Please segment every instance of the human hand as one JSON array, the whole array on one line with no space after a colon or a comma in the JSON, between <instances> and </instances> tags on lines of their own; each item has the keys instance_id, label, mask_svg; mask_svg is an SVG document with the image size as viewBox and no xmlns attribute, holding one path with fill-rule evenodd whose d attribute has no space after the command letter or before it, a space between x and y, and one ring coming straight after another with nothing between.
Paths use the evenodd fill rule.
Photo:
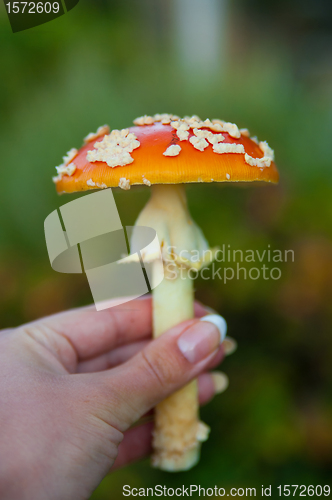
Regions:
<instances>
[{"instance_id":1,"label":"human hand","mask_svg":"<svg viewBox=\"0 0 332 500\"><path fill-rule=\"evenodd\" d=\"M2 500L45 500L87 499L113 465L117 467L146 456L150 452L152 423L148 422L134 428L130 427L163 399L199 375L200 402L207 402L222 386L222 375L212 375L205 372L221 362L225 349L220 343L220 334L215 324L197 319L209 312L200 304L195 304L196 318L176 326L157 339L151 341L151 298L147 296L113 308L97 312L93 306L66 312L38 320L15 329L0 331L0 496ZM195 350L189 343L190 332L201 339Z\"/></svg>"}]
</instances>

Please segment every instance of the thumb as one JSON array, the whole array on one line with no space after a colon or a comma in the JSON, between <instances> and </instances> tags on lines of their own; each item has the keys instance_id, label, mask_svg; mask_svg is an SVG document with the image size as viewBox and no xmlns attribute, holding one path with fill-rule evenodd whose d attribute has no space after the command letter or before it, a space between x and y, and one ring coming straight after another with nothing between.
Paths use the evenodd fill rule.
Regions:
<instances>
[{"instance_id":1,"label":"thumb","mask_svg":"<svg viewBox=\"0 0 332 500\"><path fill-rule=\"evenodd\" d=\"M110 390L110 401L114 400L114 394L118 396L115 410L113 406L110 410L118 429L124 430L157 404L198 376L205 369L225 338L227 326L225 321L220 315L209 315L198 319L190 320L180 324L171 329L158 338L152 341L143 349L126 363L118 367L101 374Z\"/></svg>"}]
</instances>

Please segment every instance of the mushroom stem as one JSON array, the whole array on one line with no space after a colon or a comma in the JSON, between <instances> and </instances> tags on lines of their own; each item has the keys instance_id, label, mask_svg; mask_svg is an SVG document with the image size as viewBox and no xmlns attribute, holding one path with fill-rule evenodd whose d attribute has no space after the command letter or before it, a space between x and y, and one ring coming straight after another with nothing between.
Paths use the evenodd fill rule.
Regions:
<instances>
[{"instance_id":1,"label":"mushroom stem","mask_svg":"<svg viewBox=\"0 0 332 500\"><path fill-rule=\"evenodd\" d=\"M194 250L201 252L208 247L203 235L200 230L192 220L188 211L184 189L183 185L158 185L152 187L152 196L135 224L153 227L156 231L161 245L164 262L165 278L153 291L153 335L157 337L176 324L194 317L194 296L193 283L188 274L188 268L179 265L178 257L181 251L186 262ZM152 465L163 470L172 471L188 470L198 462L200 451L200 442L207 439L209 428L199 420L198 412L199 408L198 399L197 382L193 381L189 384L169 397L158 405L155 410L155 426L153 443L154 451L152 458Z\"/></svg>"},{"instance_id":2,"label":"mushroom stem","mask_svg":"<svg viewBox=\"0 0 332 500\"><path fill-rule=\"evenodd\" d=\"M200 443L197 436L199 428L198 411L198 397L197 384L195 380L160 403L155 409L155 426L153 443L154 451L152 458L152 466L169 471L188 470L199 461ZM153 291L153 332L155 338L180 322L193 318L193 284L191 278L183 279L179 278L172 280L165 278L161 284Z\"/></svg>"}]
</instances>

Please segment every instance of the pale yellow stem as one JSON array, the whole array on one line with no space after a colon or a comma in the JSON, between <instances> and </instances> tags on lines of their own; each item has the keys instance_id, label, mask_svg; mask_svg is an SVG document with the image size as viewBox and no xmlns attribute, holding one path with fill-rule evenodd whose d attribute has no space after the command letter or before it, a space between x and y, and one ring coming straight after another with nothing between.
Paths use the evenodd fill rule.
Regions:
<instances>
[{"instance_id":1,"label":"pale yellow stem","mask_svg":"<svg viewBox=\"0 0 332 500\"><path fill-rule=\"evenodd\" d=\"M187 270L183 268L179 269L175 259L172 259L172 252L178 254L183 251L187 254L193 250L200 250L207 246L203 236L198 227L193 222L187 209L185 194L182 186L168 186L154 186L152 197L142 212L136 224L150 226L156 230L161 244L164 257L165 278L153 291L153 333L156 338L170 328L181 322L194 317L194 300L193 281L188 277ZM197 463L199 459L201 441L207 440L209 428L199 420L199 412L197 382L193 381L158 405L155 410L155 426L153 444L154 450L152 458L152 465L161 469L169 471L177 471L189 469Z\"/></svg>"},{"instance_id":2,"label":"pale yellow stem","mask_svg":"<svg viewBox=\"0 0 332 500\"><path fill-rule=\"evenodd\" d=\"M198 438L200 426L198 418L198 403L197 382L193 381L189 384L160 403L155 410L155 425L153 445L154 451L152 458L153 466L170 471L187 470L197 463L199 459L200 445ZM163 282L153 291L153 316L154 336L157 337L173 326L185 320L193 318L194 314L193 305L193 284L190 278L183 279L179 277L174 280L165 278Z\"/></svg>"}]
</instances>

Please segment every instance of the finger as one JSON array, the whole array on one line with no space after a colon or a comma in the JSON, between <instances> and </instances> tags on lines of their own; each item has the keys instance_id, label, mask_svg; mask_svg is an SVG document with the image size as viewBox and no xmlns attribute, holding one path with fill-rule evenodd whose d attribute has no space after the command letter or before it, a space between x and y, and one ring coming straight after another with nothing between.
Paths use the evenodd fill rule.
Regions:
<instances>
[{"instance_id":1,"label":"finger","mask_svg":"<svg viewBox=\"0 0 332 500\"><path fill-rule=\"evenodd\" d=\"M110 369L126 362L146 346L150 341L147 340L121 346L102 355L89 360L83 361L78 364L76 372L79 373L94 373ZM225 356L223 343L209 363L207 368L210 369L214 368L221 363Z\"/></svg>"},{"instance_id":2,"label":"finger","mask_svg":"<svg viewBox=\"0 0 332 500\"><path fill-rule=\"evenodd\" d=\"M211 357L211 359L207 365L206 370L211 370L215 368L224 360L225 356L224 348L222 344L221 344L219 348L217 350L214 356Z\"/></svg>"},{"instance_id":3,"label":"finger","mask_svg":"<svg viewBox=\"0 0 332 500\"><path fill-rule=\"evenodd\" d=\"M100 311L97 311L94 306L75 309L38 320L37 322L31 323L32 326L40 324L44 327L48 328L62 336L67 338L75 350L79 361L95 357L121 345L146 339L151 336L152 326L151 296L145 296L121 305Z\"/></svg>"},{"instance_id":4,"label":"finger","mask_svg":"<svg viewBox=\"0 0 332 500\"><path fill-rule=\"evenodd\" d=\"M209 307L200 302L201 301L196 300L194 304L194 313L195 317L199 318L204 316L208 314L218 314L218 313Z\"/></svg>"},{"instance_id":5,"label":"finger","mask_svg":"<svg viewBox=\"0 0 332 500\"><path fill-rule=\"evenodd\" d=\"M138 460L148 457L152 451L152 443L153 421L148 422L129 429L124 434L124 438L119 447L117 459L111 469L111 471L120 468ZM224 392L228 386L228 377L222 372L215 371L211 373L203 373L198 378L199 401L200 405L206 404L217 394Z\"/></svg>"},{"instance_id":6,"label":"finger","mask_svg":"<svg viewBox=\"0 0 332 500\"><path fill-rule=\"evenodd\" d=\"M78 363L76 373L92 373L110 369L127 361L148 344L149 340L144 340L116 348L101 355L91 359ZM227 336L226 338L210 362L207 368L210 370L218 366L223 361L224 357L233 353L237 349L237 344L235 340Z\"/></svg>"},{"instance_id":7,"label":"finger","mask_svg":"<svg viewBox=\"0 0 332 500\"><path fill-rule=\"evenodd\" d=\"M176 326L150 343L130 360L122 365L108 371L98 374L105 390L109 395L103 393L104 408L112 402L113 407L109 407L109 411L119 408L123 410L121 416L113 413L110 417L117 419L112 423L122 430L130 425L158 403L196 377L204 371L219 349L220 341L224 339L226 328L225 320L221 317L216 315L210 315L198 320L190 320ZM118 401L113 400L118 397Z\"/></svg>"},{"instance_id":8,"label":"finger","mask_svg":"<svg viewBox=\"0 0 332 500\"><path fill-rule=\"evenodd\" d=\"M118 347L100 356L85 361L81 361L77 366L76 373L90 373L104 371L115 367L126 362L146 346L151 340L145 340ZM226 338L225 340L211 360L207 368L210 369L214 368L220 364L228 353L225 348Z\"/></svg>"},{"instance_id":9,"label":"finger","mask_svg":"<svg viewBox=\"0 0 332 500\"><path fill-rule=\"evenodd\" d=\"M118 347L106 353L92 359L80 362L77 367L77 373L88 373L97 372L110 369L123 363L127 361L131 358L141 350L148 344L149 340L144 340Z\"/></svg>"},{"instance_id":10,"label":"finger","mask_svg":"<svg viewBox=\"0 0 332 500\"><path fill-rule=\"evenodd\" d=\"M223 342L213 358L211 360L207 368L210 370L216 367L224 360L225 356L229 356L234 353L237 349L237 342L232 338L227 336Z\"/></svg>"},{"instance_id":11,"label":"finger","mask_svg":"<svg viewBox=\"0 0 332 500\"><path fill-rule=\"evenodd\" d=\"M111 469L111 471L119 468L146 457L150 455L152 451L152 440L153 422L149 422L142 425L129 429L124 433L124 437L118 448L118 455Z\"/></svg>"},{"instance_id":12,"label":"finger","mask_svg":"<svg viewBox=\"0 0 332 500\"><path fill-rule=\"evenodd\" d=\"M200 374L198 378L199 404L204 405L208 403L215 395L223 392L228 388L229 382L227 375L225 373L218 371L212 371L214 372Z\"/></svg>"},{"instance_id":13,"label":"finger","mask_svg":"<svg viewBox=\"0 0 332 500\"><path fill-rule=\"evenodd\" d=\"M79 361L89 359L103 354L121 345L150 338L152 330L152 302L151 295L148 294L144 296L121 305L100 311L97 311L94 306L90 306L71 310L44 318L30 324L31 326L36 325L42 325L67 338L75 350ZM199 317L203 315L205 310L203 304L195 303L195 312Z\"/></svg>"},{"instance_id":14,"label":"finger","mask_svg":"<svg viewBox=\"0 0 332 500\"><path fill-rule=\"evenodd\" d=\"M237 349L238 345L236 341L236 340L231 337L227 336L224 341L223 344L225 355L228 356L234 353Z\"/></svg>"}]
</instances>

